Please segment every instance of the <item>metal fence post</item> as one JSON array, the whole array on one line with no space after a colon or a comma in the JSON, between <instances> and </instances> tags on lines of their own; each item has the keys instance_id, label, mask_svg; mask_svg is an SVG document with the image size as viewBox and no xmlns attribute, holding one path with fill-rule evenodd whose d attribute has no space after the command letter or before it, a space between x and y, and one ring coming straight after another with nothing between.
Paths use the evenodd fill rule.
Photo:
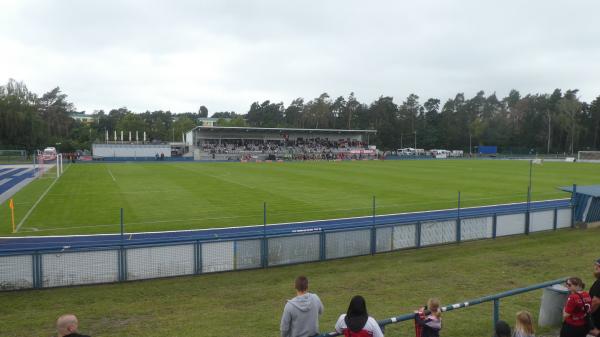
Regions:
<instances>
[{"instance_id":1,"label":"metal fence post","mask_svg":"<svg viewBox=\"0 0 600 337\"><path fill-rule=\"evenodd\" d=\"M122 246L119 246L118 250L117 248L117 260L118 282L122 282L123 280L122 264L123 264L122 250Z\"/></svg>"},{"instance_id":2,"label":"metal fence post","mask_svg":"<svg viewBox=\"0 0 600 337\"><path fill-rule=\"evenodd\" d=\"M458 198L457 211L456 230L456 242L459 243L461 242L461 219L460 215L461 201L461 193L462 192L458 191Z\"/></svg>"},{"instance_id":3,"label":"metal fence post","mask_svg":"<svg viewBox=\"0 0 600 337\"><path fill-rule=\"evenodd\" d=\"M420 248L421 246L421 223L419 220L416 224L416 230L415 237L416 243L416 248Z\"/></svg>"},{"instance_id":4,"label":"metal fence post","mask_svg":"<svg viewBox=\"0 0 600 337\"><path fill-rule=\"evenodd\" d=\"M203 273L203 259L202 248L202 244L198 239L198 251L197 256L198 267L197 265L198 272L199 274Z\"/></svg>"},{"instance_id":5,"label":"metal fence post","mask_svg":"<svg viewBox=\"0 0 600 337\"><path fill-rule=\"evenodd\" d=\"M37 289L42 288L42 274L41 257L40 253L36 251L33 256L33 288Z\"/></svg>"},{"instance_id":6,"label":"metal fence post","mask_svg":"<svg viewBox=\"0 0 600 337\"><path fill-rule=\"evenodd\" d=\"M495 212L493 215L492 232L492 237L494 240L497 236L497 215Z\"/></svg>"},{"instance_id":7,"label":"metal fence post","mask_svg":"<svg viewBox=\"0 0 600 337\"><path fill-rule=\"evenodd\" d=\"M121 241L123 241L124 231L124 212L123 208L120 208L120 231Z\"/></svg>"},{"instance_id":8,"label":"metal fence post","mask_svg":"<svg viewBox=\"0 0 600 337\"><path fill-rule=\"evenodd\" d=\"M233 270L237 270L237 258L238 252L237 254L238 246L238 242L239 241L235 240L233 242Z\"/></svg>"},{"instance_id":9,"label":"metal fence post","mask_svg":"<svg viewBox=\"0 0 600 337\"><path fill-rule=\"evenodd\" d=\"M326 259L326 237L325 232L323 228L321 228L320 237L320 260L323 261Z\"/></svg>"},{"instance_id":10,"label":"metal fence post","mask_svg":"<svg viewBox=\"0 0 600 337\"><path fill-rule=\"evenodd\" d=\"M267 240L266 231L267 215L266 202L263 202L263 235L261 247L261 264L264 269L268 266L268 253Z\"/></svg>"},{"instance_id":11,"label":"metal fence post","mask_svg":"<svg viewBox=\"0 0 600 337\"><path fill-rule=\"evenodd\" d=\"M374 195L372 198L372 217L371 238L371 243L370 247L371 255L374 255L376 252L376 236L375 219L376 213L375 215L376 200Z\"/></svg>"},{"instance_id":12,"label":"metal fence post","mask_svg":"<svg viewBox=\"0 0 600 337\"><path fill-rule=\"evenodd\" d=\"M577 199L576 196L577 186L578 185L574 184L573 185L571 200L571 228L574 228L575 226L575 221L576 213L575 215L576 209L576 203Z\"/></svg>"},{"instance_id":13,"label":"metal fence post","mask_svg":"<svg viewBox=\"0 0 600 337\"><path fill-rule=\"evenodd\" d=\"M194 264L194 274L199 274L201 270L199 267L199 261L200 263L199 254L200 256L199 251L200 245L199 240L196 240L194 244L194 254L193 258Z\"/></svg>"},{"instance_id":14,"label":"metal fence post","mask_svg":"<svg viewBox=\"0 0 600 337\"><path fill-rule=\"evenodd\" d=\"M118 273L119 271L118 280L121 282L126 280L126 268L127 270L126 263L126 250L122 244L119 248L118 253Z\"/></svg>"},{"instance_id":15,"label":"metal fence post","mask_svg":"<svg viewBox=\"0 0 600 337\"><path fill-rule=\"evenodd\" d=\"M527 206L525 224L525 234L528 235L530 230L530 212L531 192L531 186L529 186L528 189L527 202Z\"/></svg>"},{"instance_id":16,"label":"metal fence post","mask_svg":"<svg viewBox=\"0 0 600 337\"><path fill-rule=\"evenodd\" d=\"M500 299L498 298L493 300L493 326L492 331L494 331L494 329L499 319L500 301Z\"/></svg>"},{"instance_id":17,"label":"metal fence post","mask_svg":"<svg viewBox=\"0 0 600 337\"><path fill-rule=\"evenodd\" d=\"M128 250L126 246L125 247L124 245L122 255L123 253L123 280L126 281L128 280L128 271L127 254Z\"/></svg>"},{"instance_id":18,"label":"metal fence post","mask_svg":"<svg viewBox=\"0 0 600 337\"><path fill-rule=\"evenodd\" d=\"M36 253L35 253L31 255L32 267L32 288L34 288L35 289L37 284L36 279L37 275L36 260Z\"/></svg>"}]
</instances>

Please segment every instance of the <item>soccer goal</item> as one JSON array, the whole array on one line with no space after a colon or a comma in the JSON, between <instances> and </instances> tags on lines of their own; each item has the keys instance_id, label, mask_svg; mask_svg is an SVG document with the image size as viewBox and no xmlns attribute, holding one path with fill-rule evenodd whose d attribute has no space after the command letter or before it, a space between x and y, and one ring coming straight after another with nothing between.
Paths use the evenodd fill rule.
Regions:
<instances>
[{"instance_id":1,"label":"soccer goal","mask_svg":"<svg viewBox=\"0 0 600 337\"><path fill-rule=\"evenodd\" d=\"M30 163L27 158L27 152L24 150L0 150L0 164L11 164Z\"/></svg>"},{"instance_id":2,"label":"soccer goal","mask_svg":"<svg viewBox=\"0 0 600 337\"><path fill-rule=\"evenodd\" d=\"M600 161L600 151L578 151L578 161L583 160L595 160Z\"/></svg>"}]
</instances>

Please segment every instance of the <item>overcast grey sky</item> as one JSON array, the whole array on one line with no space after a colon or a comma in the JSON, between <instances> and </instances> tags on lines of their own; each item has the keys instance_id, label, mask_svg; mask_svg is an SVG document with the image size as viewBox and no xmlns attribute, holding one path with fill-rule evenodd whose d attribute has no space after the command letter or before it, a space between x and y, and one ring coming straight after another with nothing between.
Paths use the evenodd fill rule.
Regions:
<instances>
[{"instance_id":1,"label":"overcast grey sky","mask_svg":"<svg viewBox=\"0 0 600 337\"><path fill-rule=\"evenodd\" d=\"M589 102L600 95L600 1L441 0L437 1L251 1L170 1L0 0L0 84L12 78L23 82L38 95L58 85L79 110L111 109L125 106L136 112L161 109L176 112L197 111L200 105L208 106L209 112L232 110L245 114L252 102L268 100L289 104L296 96L309 100L326 91L331 97L346 96L353 91L362 102L370 103L381 95L393 96L398 104L411 93L419 95L422 102L433 96L444 101L461 91L471 98L479 89L503 97L513 88L525 93L551 92L555 88L579 88L581 99Z\"/></svg>"}]
</instances>

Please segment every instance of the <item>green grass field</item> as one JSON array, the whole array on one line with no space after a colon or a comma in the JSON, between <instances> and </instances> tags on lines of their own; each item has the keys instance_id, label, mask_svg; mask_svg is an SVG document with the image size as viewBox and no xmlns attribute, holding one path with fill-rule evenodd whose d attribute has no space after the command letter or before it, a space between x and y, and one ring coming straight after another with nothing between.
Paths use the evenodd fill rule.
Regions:
<instances>
[{"instance_id":1,"label":"green grass field","mask_svg":"<svg viewBox=\"0 0 600 337\"><path fill-rule=\"evenodd\" d=\"M92 336L133 337L191 337L278 337L280 315L286 300L294 296L293 279L301 273L309 277L311 290L319 294L325 306L325 312L320 321L321 331L331 331L338 316L346 311L349 299L359 293L366 298L370 315L378 319L409 313L424 304L429 296L439 297L444 305L460 302L507 290L573 275L581 276L587 285L591 285L593 263L600 255L597 246L600 229L555 231L487 240L337 260L265 269L115 284L9 292L0 293L0 335L4 337L53 336L54 319L66 312L76 313L80 319L81 331ZM444 313L442 336L472 337L491 336L492 304L488 303ZM520 310L530 310L537 321L541 294L539 290L501 300L501 318L514 325L514 314ZM414 337L411 321L387 327L386 337ZM537 331L538 336L552 329L545 328Z\"/></svg>"},{"instance_id":2,"label":"green grass field","mask_svg":"<svg viewBox=\"0 0 600 337\"><path fill-rule=\"evenodd\" d=\"M119 208L124 208L126 231L132 232L240 226L263 224L263 202L267 202L267 223L274 223L370 215L372 211L372 196L376 197L376 213L381 214L457 207L457 191L461 191L461 207L522 201L526 200L529 172L529 161L485 160L444 160L439 161L296 162L290 163L147 163L143 164L131 163L76 164L68 166L63 176L48 190L53 181L53 172L48 173L48 179L38 179L14 196L16 223L21 223L17 235L40 235L110 233L119 231ZM533 200L561 198L570 196L557 190L557 186L600 183L600 164L546 162L533 167ZM9 235L11 231L9 206L5 203L0 206L0 234ZM39 199L47 189L47 195Z\"/></svg>"}]
</instances>

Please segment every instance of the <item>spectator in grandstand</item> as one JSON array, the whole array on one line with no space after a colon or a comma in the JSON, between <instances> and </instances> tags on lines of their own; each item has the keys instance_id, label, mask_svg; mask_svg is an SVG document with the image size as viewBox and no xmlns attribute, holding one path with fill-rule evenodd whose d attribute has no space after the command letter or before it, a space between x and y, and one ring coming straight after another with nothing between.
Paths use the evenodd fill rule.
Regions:
<instances>
[{"instance_id":1,"label":"spectator in grandstand","mask_svg":"<svg viewBox=\"0 0 600 337\"><path fill-rule=\"evenodd\" d=\"M304 276L298 276L295 281L296 297L287 301L281 320L280 327L281 337L309 337L319 334L319 316L323 313L324 307L319 297L315 294L308 292L308 279Z\"/></svg>"},{"instance_id":2,"label":"spectator in grandstand","mask_svg":"<svg viewBox=\"0 0 600 337\"><path fill-rule=\"evenodd\" d=\"M67 314L60 316L57 320L56 324L56 328L58 333L58 337L90 337L86 335L82 335L77 332L78 328L78 321L76 316L72 314Z\"/></svg>"},{"instance_id":3,"label":"spectator in grandstand","mask_svg":"<svg viewBox=\"0 0 600 337\"><path fill-rule=\"evenodd\" d=\"M587 335L591 328L588 324L586 317L586 313L590 311L591 300L590 296L587 292L583 290L585 286L582 280L577 277L569 277L565 283L566 286L570 293L567 299L563 312L563 323L560 332L560 337L584 337Z\"/></svg>"},{"instance_id":4,"label":"spectator in grandstand","mask_svg":"<svg viewBox=\"0 0 600 337\"><path fill-rule=\"evenodd\" d=\"M504 321L500 320L496 323L495 327L495 331L493 337L511 337L511 329L509 325Z\"/></svg>"},{"instance_id":5,"label":"spectator in grandstand","mask_svg":"<svg viewBox=\"0 0 600 337\"><path fill-rule=\"evenodd\" d=\"M594 276L596 280L590 289L589 294L591 296L592 302L590 310L592 316L592 320L595 327L591 332L594 336L600 336L600 274L600 258L594 262Z\"/></svg>"},{"instance_id":6,"label":"spectator in grandstand","mask_svg":"<svg viewBox=\"0 0 600 337\"><path fill-rule=\"evenodd\" d=\"M336 322L335 329L338 333L342 333L346 337L384 337L383 333L376 320L368 315L365 300L362 296L358 295L352 298L351 300L346 314L342 314Z\"/></svg>"},{"instance_id":7,"label":"spectator in grandstand","mask_svg":"<svg viewBox=\"0 0 600 337\"><path fill-rule=\"evenodd\" d=\"M513 337L535 337L535 333L533 325L533 319L531 314L527 311L519 311L516 315L515 329L514 330Z\"/></svg>"},{"instance_id":8,"label":"spectator in grandstand","mask_svg":"<svg viewBox=\"0 0 600 337\"><path fill-rule=\"evenodd\" d=\"M419 332L418 337L439 337L439 333L442 327L441 324L441 316L440 303L439 299L435 298L430 298L427 303L427 306L420 308L415 316L416 330Z\"/></svg>"}]
</instances>

